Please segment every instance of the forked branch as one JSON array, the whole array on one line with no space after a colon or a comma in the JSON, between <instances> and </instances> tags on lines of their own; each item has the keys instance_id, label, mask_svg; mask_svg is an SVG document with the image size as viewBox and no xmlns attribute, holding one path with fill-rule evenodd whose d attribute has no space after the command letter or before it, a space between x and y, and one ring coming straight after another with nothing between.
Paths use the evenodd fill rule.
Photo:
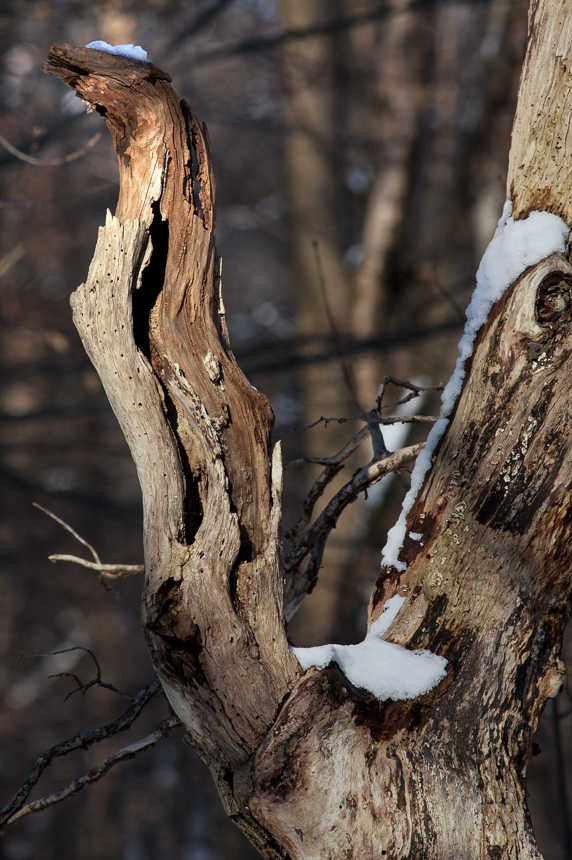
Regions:
<instances>
[{"instance_id":1,"label":"forked branch","mask_svg":"<svg viewBox=\"0 0 572 860\"><path fill-rule=\"evenodd\" d=\"M134 574L142 573L145 565L103 564L93 546L84 539L67 523L52 512L36 503L32 504L56 521L90 551L94 559L93 562L73 555L65 554L53 554L48 557L51 562L62 561L72 562L100 573L100 580L104 586L115 580L121 579Z\"/></svg>"},{"instance_id":2,"label":"forked branch","mask_svg":"<svg viewBox=\"0 0 572 860\"><path fill-rule=\"evenodd\" d=\"M30 793L39 780L45 770L55 759L66 755L77 750L86 749L92 745L129 729L145 707L156 694L160 688L159 678L155 676L133 699L132 705L118 719L104 726L85 732L79 733L73 737L54 746L42 753L39 757L21 786L7 805L0 812L0 827L13 823L18 819Z\"/></svg>"},{"instance_id":3,"label":"forked branch","mask_svg":"<svg viewBox=\"0 0 572 860\"><path fill-rule=\"evenodd\" d=\"M53 806L76 794L84 788L100 779L112 768L119 763L133 758L152 747L160 740L169 734L173 729L178 728L183 724L177 717L172 716L162 721L153 732L141 739L107 756L100 763L59 790L29 803L23 805L4 822L4 826L10 826L31 814Z\"/></svg>"}]
</instances>

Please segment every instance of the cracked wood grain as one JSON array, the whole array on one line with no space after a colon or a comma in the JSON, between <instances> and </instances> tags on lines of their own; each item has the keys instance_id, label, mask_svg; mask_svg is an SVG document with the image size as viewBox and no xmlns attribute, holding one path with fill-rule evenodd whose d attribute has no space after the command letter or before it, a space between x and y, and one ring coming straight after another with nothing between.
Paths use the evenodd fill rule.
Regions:
<instances>
[{"instance_id":1,"label":"cracked wood grain","mask_svg":"<svg viewBox=\"0 0 572 860\"><path fill-rule=\"evenodd\" d=\"M272 455L270 440L273 418L267 398L252 388L236 364L228 345L214 235L215 191L208 136L170 86L170 77L155 67L89 49L54 45L45 69L60 78L106 119L119 160L120 194L115 216L107 213L87 279L72 296L74 320L130 446L143 490L146 579L142 605L142 622L153 660L170 702L182 720L193 744L211 768L224 797L233 773L248 761L274 722L280 704L301 672L286 640L282 607L283 571L281 552L281 461L279 448ZM270 839L243 809L234 815L268 856L277 856Z\"/></svg>"},{"instance_id":2,"label":"cracked wood grain","mask_svg":"<svg viewBox=\"0 0 572 860\"><path fill-rule=\"evenodd\" d=\"M524 273L494 307L478 337L464 387L407 524L423 538L403 545L407 571L384 568L371 595L370 620L376 619L395 592L409 598L385 637L411 648L429 648L449 660L447 678L431 692L414 700L381 703L350 684L335 664L303 674L287 646L283 608L280 448L270 449L272 415L267 399L250 386L237 366L228 343L215 242L215 188L207 134L158 68L91 50L54 45L45 70L61 78L105 118L119 158L121 189L116 216L107 215L86 282L72 296L74 319L131 448L143 490L146 578L142 604L142 625L162 684L192 743L210 767L227 811L266 858L300 860L403 859L430 860L540 860L526 809L525 778L534 729L548 697L556 695L564 678L558 650L571 603L572 454L569 441L572 413L567 383L572 365L572 265L566 255L554 255ZM533 208L550 209L571 224L567 166L572 155L568 135L538 132L567 122L561 111L569 96L561 34L572 31L572 7L560 0L534 0L511 157L509 191L520 218Z\"/></svg>"}]
</instances>

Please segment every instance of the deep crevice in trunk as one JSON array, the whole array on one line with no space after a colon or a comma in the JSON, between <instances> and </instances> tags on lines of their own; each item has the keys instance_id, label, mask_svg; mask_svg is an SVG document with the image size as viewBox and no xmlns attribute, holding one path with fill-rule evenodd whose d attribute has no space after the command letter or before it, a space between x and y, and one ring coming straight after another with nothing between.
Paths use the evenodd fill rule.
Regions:
<instances>
[{"instance_id":1,"label":"deep crevice in trunk","mask_svg":"<svg viewBox=\"0 0 572 860\"><path fill-rule=\"evenodd\" d=\"M155 365L152 346L151 329L151 314L156 305L163 288L165 276L169 246L169 222L162 219L160 208L160 201L152 203L153 220L149 230L149 240L152 244L151 254L146 266L141 275L141 282L139 288L134 290L132 295L133 317L133 330L136 345L154 367Z\"/></svg>"}]
</instances>

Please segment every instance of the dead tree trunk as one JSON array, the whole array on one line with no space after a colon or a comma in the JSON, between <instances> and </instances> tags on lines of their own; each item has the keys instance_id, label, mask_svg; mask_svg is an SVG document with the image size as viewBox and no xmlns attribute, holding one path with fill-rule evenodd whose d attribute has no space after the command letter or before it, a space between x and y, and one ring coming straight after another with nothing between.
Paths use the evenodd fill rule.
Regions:
<instances>
[{"instance_id":1,"label":"dead tree trunk","mask_svg":"<svg viewBox=\"0 0 572 860\"><path fill-rule=\"evenodd\" d=\"M228 812L266 857L316 858L539 858L526 809L525 776L534 729L548 697L558 693L564 673L558 656L571 598L572 454L567 436L572 420L567 371L572 361L572 264L558 252L527 269L496 303L479 333L464 385L430 469L407 519L408 529L400 559L408 568L385 567L371 599L372 621L393 594L410 597L385 637L413 649L428 648L449 660L447 678L428 694L409 701L381 702L351 685L335 663L303 674L287 643L283 611L283 572L280 527L281 449L270 450L271 411L266 398L251 387L234 362L227 337L214 239L214 185L207 136L157 67L89 50L54 46L45 69L60 78L107 120L120 161L121 189L116 216L107 215L87 280L72 297L74 319L130 445L143 488L146 579L142 608L143 629L166 692L192 743L211 768ZM535 0L511 154L509 193L520 219L536 208L552 211L572 225L568 164L572 147L567 131L572 105L570 78L572 10L567 0Z\"/></svg>"}]
</instances>

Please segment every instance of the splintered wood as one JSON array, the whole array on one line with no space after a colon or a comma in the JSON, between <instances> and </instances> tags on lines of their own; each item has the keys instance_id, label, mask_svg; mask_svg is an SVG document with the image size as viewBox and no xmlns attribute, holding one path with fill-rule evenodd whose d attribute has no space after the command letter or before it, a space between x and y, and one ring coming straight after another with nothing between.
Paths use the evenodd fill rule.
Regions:
<instances>
[{"instance_id":1,"label":"splintered wood","mask_svg":"<svg viewBox=\"0 0 572 860\"><path fill-rule=\"evenodd\" d=\"M303 673L288 646L284 616L280 449L271 450L272 411L265 396L253 389L239 369L228 344L215 243L215 190L208 136L172 89L169 76L154 66L92 50L55 45L45 66L105 118L119 159L121 187L116 215L107 214L86 282L72 296L74 319L130 446L143 490L146 579L142 604L142 627L163 686L194 747L211 768L227 811L266 858L300 860L423 858L429 860L539 859L526 808L525 775L535 727L548 697L556 695L564 677L559 655L563 629L570 614L572 555L572 408L568 380L572 371L572 268L565 254L554 254L523 273L494 306L478 336L464 386L407 523L408 534L401 557L408 569L385 568L374 588L370 609L374 618L395 593L409 597L385 638L412 649L430 649L448 660L447 678L427 694L409 701L382 702L350 684L336 664ZM563 0L535 0L511 155L509 190L518 218L534 209L548 209L572 224L569 165L572 154L569 65L572 6Z\"/></svg>"}]
</instances>

